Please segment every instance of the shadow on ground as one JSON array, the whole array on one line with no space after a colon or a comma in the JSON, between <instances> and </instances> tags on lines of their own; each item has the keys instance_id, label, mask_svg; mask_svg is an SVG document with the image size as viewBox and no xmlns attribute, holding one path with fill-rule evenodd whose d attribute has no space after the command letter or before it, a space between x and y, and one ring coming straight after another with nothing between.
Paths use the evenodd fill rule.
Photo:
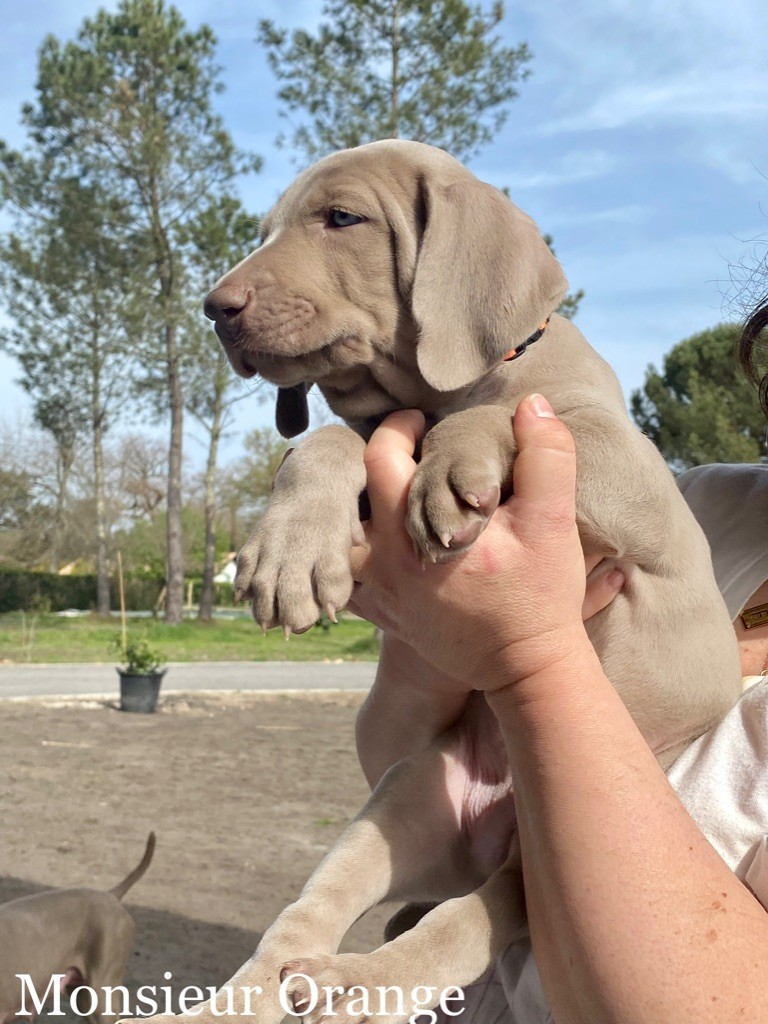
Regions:
<instances>
[{"instance_id":1,"label":"shadow on ground","mask_svg":"<svg viewBox=\"0 0 768 1024\"><path fill-rule=\"evenodd\" d=\"M0 816L5 877L0 876L0 903L53 886L112 888L139 862L150 829L158 835L153 863L123 902L138 926L127 976L129 987L166 985L165 972L172 973L171 987L222 985L254 951L261 932L298 896L306 880L369 795L354 749L354 721L362 694L324 693L292 695L246 693L223 695L179 695L154 715L124 715L92 700L74 699L14 702L0 700ZM377 908L354 925L341 948L346 952L363 952L379 945L391 907Z\"/></svg>"}]
</instances>

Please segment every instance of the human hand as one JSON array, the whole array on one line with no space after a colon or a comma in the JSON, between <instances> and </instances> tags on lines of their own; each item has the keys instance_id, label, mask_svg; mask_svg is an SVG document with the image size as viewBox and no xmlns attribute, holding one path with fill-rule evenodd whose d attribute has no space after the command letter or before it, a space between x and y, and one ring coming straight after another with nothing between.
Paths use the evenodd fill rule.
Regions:
<instances>
[{"instance_id":1,"label":"human hand","mask_svg":"<svg viewBox=\"0 0 768 1024\"><path fill-rule=\"evenodd\" d=\"M590 615L604 607L620 588L620 578L608 572L597 579L585 603L585 564L575 522L575 453L571 435L540 396L521 401L513 422L519 452L513 470L514 494L496 513L482 536L467 554L445 564L423 568L404 527L408 490L416 465L412 456L424 423L420 412L393 413L375 432L365 452L372 517L366 529L367 546L352 549L353 576L358 582L350 607L413 648L416 653L453 678L466 680L472 688L492 690L568 657L575 643L587 643L581 623L582 611Z\"/></svg>"},{"instance_id":2,"label":"human hand","mask_svg":"<svg viewBox=\"0 0 768 1024\"><path fill-rule=\"evenodd\" d=\"M622 590L626 579L624 572L618 567L609 563L603 564L606 560L600 555L586 555L585 560L586 586L582 609L582 620L585 622L606 608Z\"/></svg>"}]
</instances>

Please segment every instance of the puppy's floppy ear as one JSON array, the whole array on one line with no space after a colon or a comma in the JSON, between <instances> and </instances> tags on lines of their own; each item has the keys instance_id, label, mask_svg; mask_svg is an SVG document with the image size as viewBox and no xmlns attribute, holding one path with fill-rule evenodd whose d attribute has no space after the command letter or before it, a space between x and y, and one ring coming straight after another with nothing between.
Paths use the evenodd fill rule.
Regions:
<instances>
[{"instance_id":1,"label":"puppy's floppy ear","mask_svg":"<svg viewBox=\"0 0 768 1024\"><path fill-rule=\"evenodd\" d=\"M420 331L417 352L418 366L427 384L440 391L451 391L473 382L498 363L509 350L524 342L559 305L568 288L563 272L530 217L515 207L497 188L477 180L462 180L446 185L425 179L422 183L426 225L416 265L412 293L412 309Z\"/></svg>"},{"instance_id":2,"label":"puppy's floppy ear","mask_svg":"<svg viewBox=\"0 0 768 1024\"><path fill-rule=\"evenodd\" d=\"M309 427L309 415L307 397L309 387L305 382L301 384L286 388L279 388L276 403L276 425L281 436L288 439L304 432Z\"/></svg>"}]
</instances>

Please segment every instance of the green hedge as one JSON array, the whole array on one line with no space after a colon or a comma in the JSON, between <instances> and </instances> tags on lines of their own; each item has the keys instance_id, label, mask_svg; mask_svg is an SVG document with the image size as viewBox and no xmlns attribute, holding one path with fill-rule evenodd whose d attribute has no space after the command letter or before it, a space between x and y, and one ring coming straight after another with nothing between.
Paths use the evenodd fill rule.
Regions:
<instances>
[{"instance_id":1,"label":"green hedge","mask_svg":"<svg viewBox=\"0 0 768 1024\"><path fill-rule=\"evenodd\" d=\"M234 607L234 586L230 583L218 583L214 585L214 602L217 607ZM199 604L202 587L202 580L196 579L193 584L193 604ZM185 588L185 600L187 595Z\"/></svg>"},{"instance_id":2,"label":"green hedge","mask_svg":"<svg viewBox=\"0 0 768 1024\"><path fill-rule=\"evenodd\" d=\"M86 610L95 609L97 580L96 575L83 575L61 576L50 573L8 570L4 569L0 571L0 613L15 611L32 611L55 612L71 609ZM125 597L127 610L152 610L155 606L164 583L163 579L151 578L138 579L128 578L125 582ZM119 607L117 584L113 579L110 583L111 604L113 608Z\"/></svg>"},{"instance_id":3,"label":"green hedge","mask_svg":"<svg viewBox=\"0 0 768 1024\"><path fill-rule=\"evenodd\" d=\"M49 573L0 568L0 613L19 611L59 612L68 609L95 610L97 581L95 574L63 576ZM161 577L129 577L124 580L126 607L127 611L151 611L155 609L164 581ZM215 599L217 606L230 607L234 605L232 584L216 584ZM116 610L120 606L116 580L110 580L111 607ZM198 604L202 583L199 579L193 581L193 602ZM186 601L189 581L185 581L184 597Z\"/></svg>"}]
</instances>

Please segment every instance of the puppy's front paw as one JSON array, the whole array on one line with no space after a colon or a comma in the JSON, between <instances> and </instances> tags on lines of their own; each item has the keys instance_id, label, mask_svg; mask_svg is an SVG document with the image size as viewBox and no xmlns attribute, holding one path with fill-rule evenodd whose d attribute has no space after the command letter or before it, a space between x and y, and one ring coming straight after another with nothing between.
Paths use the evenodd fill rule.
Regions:
<instances>
[{"instance_id":1,"label":"puppy's front paw","mask_svg":"<svg viewBox=\"0 0 768 1024\"><path fill-rule=\"evenodd\" d=\"M144 1024L192 1024L193 1020L201 1021L201 1024L206 1024L205 1017L180 1015L160 1014L149 1017L128 1018L117 1020L117 1024L136 1024L139 1020Z\"/></svg>"},{"instance_id":2,"label":"puppy's front paw","mask_svg":"<svg viewBox=\"0 0 768 1024\"><path fill-rule=\"evenodd\" d=\"M353 588L349 559L350 547L363 536L355 505L347 509L336 509L329 503L323 507L297 506L295 502L272 503L256 529L238 555L235 587L237 599L251 598L253 618L265 629L281 624L287 632L304 632L314 624L324 611L333 621L337 612L347 604Z\"/></svg>"},{"instance_id":3,"label":"puppy's front paw","mask_svg":"<svg viewBox=\"0 0 768 1024\"><path fill-rule=\"evenodd\" d=\"M373 953L363 954L345 954L305 957L285 963L281 971L281 981L284 993L290 999L294 1014L300 1016L305 1024L397 1024L423 1012L436 1004L440 997L436 986L425 983L420 974L431 975L429 967L425 968L412 958L405 964L391 948L383 947Z\"/></svg>"},{"instance_id":4,"label":"puppy's front paw","mask_svg":"<svg viewBox=\"0 0 768 1024\"><path fill-rule=\"evenodd\" d=\"M332 1018L337 1024L371 1024L379 1016L370 1009L370 996L376 992L368 992L366 982L371 954L340 954L297 959L285 964L280 975L284 991L291 1003L295 1015L300 1016L305 1024L330 1024ZM355 993L363 998L354 1000Z\"/></svg>"},{"instance_id":5,"label":"puppy's front paw","mask_svg":"<svg viewBox=\"0 0 768 1024\"><path fill-rule=\"evenodd\" d=\"M499 503L500 495L500 468L492 458L481 456L471 457L436 451L426 456L419 465L411 485L406 526L416 545L426 558L433 562L444 561L467 549L479 537Z\"/></svg>"}]
</instances>

